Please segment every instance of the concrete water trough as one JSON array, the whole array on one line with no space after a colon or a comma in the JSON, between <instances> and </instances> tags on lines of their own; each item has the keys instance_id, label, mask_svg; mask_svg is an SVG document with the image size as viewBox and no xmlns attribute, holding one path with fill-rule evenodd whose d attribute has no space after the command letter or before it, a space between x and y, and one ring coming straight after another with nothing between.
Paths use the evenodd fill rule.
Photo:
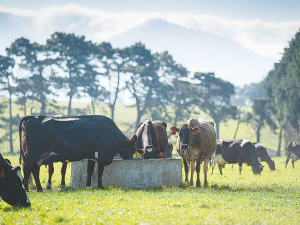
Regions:
<instances>
[{"instance_id":1,"label":"concrete water trough","mask_svg":"<svg viewBox=\"0 0 300 225\"><path fill-rule=\"evenodd\" d=\"M104 168L104 172L102 177L103 187L106 188L110 186L126 188L142 188L166 186L174 186L178 187L182 182L182 164L181 159L169 158L162 158L158 159L138 159L126 160L114 159L112 163ZM87 179L87 160L76 161L71 163L71 188L85 188ZM97 187L98 182L97 167L97 162L94 169L94 173L92 177L92 187Z\"/></svg>"}]
</instances>

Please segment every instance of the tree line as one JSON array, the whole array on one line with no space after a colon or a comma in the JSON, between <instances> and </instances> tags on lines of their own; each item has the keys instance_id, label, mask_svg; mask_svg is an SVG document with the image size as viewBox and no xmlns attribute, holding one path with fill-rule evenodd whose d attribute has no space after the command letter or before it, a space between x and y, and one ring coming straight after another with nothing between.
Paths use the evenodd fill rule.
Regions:
<instances>
[{"instance_id":1,"label":"tree line","mask_svg":"<svg viewBox=\"0 0 300 225\"><path fill-rule=\"evenodd\" d=\"M299 131L300 123L300 32L298 31L295 36L289 43L288 47L284 49L284 52L281 59L278 63L275 63L274 67L268 74L266 78L264 90L265 91L265 95L274 107L274 111L277 119L278 119L280 127L280 135L282 135L282 130L286 131L285 132L286 140L286 146L288 143L288 141L300 141Z\"/></svg>"},{"instance_id":2,"label":"tree line","mask_svg":"<svg viewBox=\"0 0 300 225\"><path fill-rule=\"evenodd\" d=\"M113 48L109 42L103 42L99 44L86 40L84 36L78 36L74 34L59 32L54 32L44 45L33 42L23 37L16 40L6 49L6 55L0 56L0 74L1 90L6 96L0 107L0 115L5 109L9 111L9 119L1 117L4 126L9 127L7 134L3 136L2 140L10 140L10 151L13 151L12 140L13 133L17 131L17 126L21 116L12 117L12 98L17 97L16 103L22 108L23 116L31 114L38 115L55 114L57 107L58 93L64 93L68 100L67 116L79 113L72 110L72 104L74 100L85 96L89 96L93 115L95 111L95 104L102 103L109 105L111 119L114 119L116 104L122 92L127 91L135 102L134 106L137 112L135 127L140 123L143 115L148 114L155 120L168 118L176 126L179 121L186 120L197 108L209 113L215 122L218 137L219 135L219 123L235 116L238 109L230 104L230 96L234 94L234 85L217 77L212 73L206 73L196 72L193 76L189 76L189 71L182 65L174 60L172 56L166 51L159 53L152 53L143 43L137 43L131 46L123 48ZM38 104L38 112L28 111ZM166 107L172 107L174 113L170 114Z\"/></svg>"},{"instance_id":3,"label":"tree line","mask_svg":"<svg viewBox=\"0 0 300 225\"><path fill-rule=\"evenodd\" d=\"M259 84L257 90L264 89L268 98L256 98L262 94L253 94L252 112L244 111L242 107L232 106L231 101L235 93L235 87L231 83L216 77L213 72L209 73L197 72L191 75L187 68L175 61L171 54L166 51L159 53L152 53L143 43L136 43L131 46L123 48L113 48L109 42L96 43L86 40L84 36L78 36L74 34L59 32L54 32L44 45L33 42L23 37L16 40L6 49L6 55L0 56L0 77L1 91L6 94L0 105L1 126L6 132L0 141L10 141L10 151L13 152L12 135L17 131L20 117L28 115L36 115L57 114L60 107L56 104L63 92L68 99L67 115L75 115L83 113L72 108L72 104L75 99L86 97L90 99L92 114L95 114L95 105L100 104L107 104L110 110L110 116L113 121L117 102L126 90L129 94L137 113L134 128L137 129L142 117L147 114L155 120L168 120L175 126L179 123L189 118L192 113L197 113L200 109L210 115L215 123L217 138L219 138L219 124L226 121L231 118L238 120L234 139L240 123L245 122L252 126L256 134L257 143L260 141L260 130L267 124L274 132L284 116L290 120L296 115L298 105L293 108L293 117L289 117L287 113L289 105L285 106L286 112L275 103L280 101L275 96L278 80L269 77L281 74L278 68L282 71L288 54L291 59L292 53L284 53L282 62L275 64L275 68L269 74L265 81ZM12 102L14 98L23 111L22 115L12 116ZM9 110L9 118L4 117L3 112ZM294 85L298 82L289 81ZM287 88L283 84L280 88Z\"/></svg>"}]
</instances>

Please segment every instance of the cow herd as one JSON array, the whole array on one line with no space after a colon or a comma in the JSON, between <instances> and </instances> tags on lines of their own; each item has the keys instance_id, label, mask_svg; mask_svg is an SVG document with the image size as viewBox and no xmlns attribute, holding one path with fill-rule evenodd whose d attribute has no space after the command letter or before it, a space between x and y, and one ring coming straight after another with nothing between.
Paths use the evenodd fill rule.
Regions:
<instances>
[{"instance_id":1,"label":"cow herd","mask_svg":"<svg viewBox=\"0 0 300 225\"><path fill-rule=\"evenodd\" d=\"M22 119L19 126L20 146L20 164L23 159L22 167L24 177L22 181L20 166L12 167L9 161L0 156L0 195L4 201L11 205L31 206L25 191L28 191L28 180L32 173L38 191L42 191L39 175L40 165L49 165L49 176L46 188L51 190L51 178L54 171L53 163L63 161L61 187L64 187L67 162L77 161L83 159L88 159L87 180L87 186L91 186L91 177L94 171L95 162L98 161L98 188L103 188L102 181L102 175L105 166L111 164L116 154L123 159L132 159L135 153L144 159L172 157L173 144L168 143L167 126L166 122L155 122L149 119L139 125L135 135L130 140L125 136L112 120L104 116L73 116L69 117L59 116L27 116ZM183 161L186 181L193 187L193 178L195 167L197 175L196 186L200 188L200 166L203 161L204 186L208 184L207 179L208 163L211 162L211 174L218 163L220 175L225 164L239 164L239 172L241 173L243 163L250 166L254 174L260 174L263 168L259 161L266 161L271 170L275 170L275 163L270 158L264 146L258 143L254 144L247 140L217 140L213 122L200 119L189 119L181 127L171 127L172 135L178 134L176 148ZM288 157L286 163L291 159L294 168L294 163L300 156L300 146L294 142L288 145ZM189 163L191 171L190 180L188 179L189 169Z\"/></svg>"}]
</instances>

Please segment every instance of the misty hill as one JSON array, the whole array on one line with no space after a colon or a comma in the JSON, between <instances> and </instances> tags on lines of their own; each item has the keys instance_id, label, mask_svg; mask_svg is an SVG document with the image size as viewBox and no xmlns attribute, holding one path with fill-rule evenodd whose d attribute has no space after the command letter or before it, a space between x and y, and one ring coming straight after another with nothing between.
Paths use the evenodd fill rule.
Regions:
<instances>
[{"instance_id":1,"label":"misty hill","mask_svg":"<svg viewBox=\"0 0 300 225\"><path fill-rule=\"evenodd\" d=\"M192 72L198 71L203 72L215 72L216 76L229 81L240 86L261 81L273 67L274 59L260 56L246 49L238 43L226 38L217 35L209 34L204 32L188 29L159 19L155 19L147 22L137 27L117 36L113 37L110 41L114 47L124 47L129 46L139 41L143 43L153 52L161 52L167 50L174 57L177 62L182 64Z\"/></svg>"}]
</instances>

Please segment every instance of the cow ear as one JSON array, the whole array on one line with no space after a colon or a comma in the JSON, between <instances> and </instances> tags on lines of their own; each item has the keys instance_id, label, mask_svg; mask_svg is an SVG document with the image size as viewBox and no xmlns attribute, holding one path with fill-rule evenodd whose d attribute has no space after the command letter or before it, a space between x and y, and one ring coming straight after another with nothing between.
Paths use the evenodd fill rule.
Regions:
<instances>
[{"instance_id":1,"label":"cow ear","mask_svg":"<svg viewBox=\"0 0 300 225\"><path fill-rule=\"evenodd\" d=\"M22 169L21 168L19 165L18 165L14 166L14 168L13 166L12 171L16 172Z\"/></svg>"},{"instance_id":2,"label":"cow ear","mask_svg":"<svg viewBox=\"0 0 300 225\"><path fill-rule=\"evenodd\" d=\"M11 163L9 159L5 159L6 162L11 165Z\"/></svg>"},{"instance_id":3,"label":"cow ear","mask_svg":"<svg viewBox=\"0 0 300 225\"><path fill-rule=\"evenodd\" d=\"M162 124L165 128L166 130L167 128L167 123L163 121L161 121L160 124Z\"/></svg>"},{"instance_id":4,"label":"cow ear","mask_svg":"<svg viewBox=\"0 0 300 225\"><path fill-rule=\"evenodd\" d=\"M130 141L131 142L134 144L135 144L137 140L137 136L135 134Z\"/></svg>"},{"instance_id":5,"label":"cow ear","mask_svg":"<svg viewBox=\"0 0 300 225\"><path fill-rule=\"evenodd\" d=\"M214 122L210 121L207 122L214 127Z\"/></svg>"},{"instance_id":6,"label":"cow ear","mask_svg":"<svg viewBox=\"0 0 300 225\"><path fill-rule=\"evenodd\" d=\"M296 147L296 142L293 142L292 145L292 147Z\"/></svg>"},{"instance_id":7,"label":"cow ear","mask_svg":"<svg viewBox=\"0 0 300 225\"><path fill-rule=\"evenodd\" d=\"M177 134L175 133L180 131L179 130L177 127L171 127L170 130L171 130L173 135Z\"/></svg>"}]
</instances>

